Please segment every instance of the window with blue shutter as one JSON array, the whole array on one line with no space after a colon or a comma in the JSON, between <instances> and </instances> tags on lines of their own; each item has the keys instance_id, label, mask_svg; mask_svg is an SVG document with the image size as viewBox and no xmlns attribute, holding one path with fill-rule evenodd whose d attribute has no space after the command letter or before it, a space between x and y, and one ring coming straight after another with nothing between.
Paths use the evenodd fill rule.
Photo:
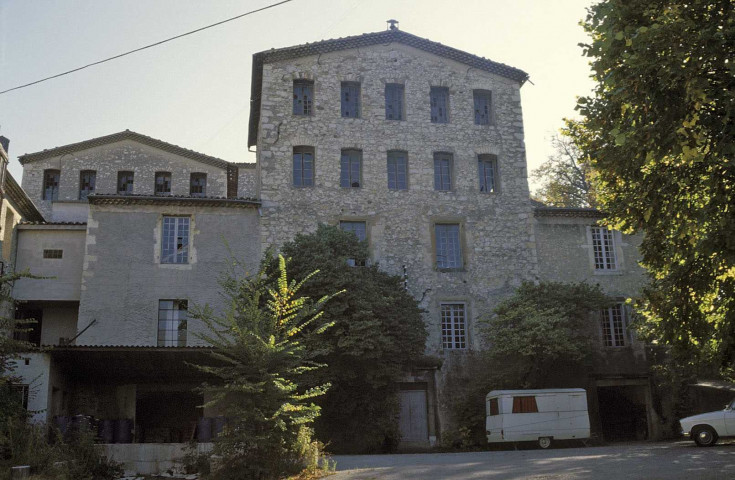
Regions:
<instances>
[{"instance_id":1,"label":"window with blue shutter","mask_svg":"<svg viewBox=\"0 0 735 480\"><path fill-rule=\"evenodd\" d=\"M134 172L130 171L118 171L118 184L117 191L118 195L129 195L133 194L134 180Z\"/></svg>"},{"instance_id":2,"label":"window with blue shutter","mask_svg":"<svg viewBox=\"0 0 735 480\"><path fill-rule=\"evenodd\" d=\"M293 186L298 187L312 187L314 183L314 149L311 147L300 146L293 148Z\"/></svg>"},{"instance_id":3,"label":"window with blue shutter","mask_svg":"<svg viewBox=\"0 0 735 480\"><path fill-rule=\"evenodd\" d=\"M434 153L434 172L435 190L440 191L450 191L452 188L452 168L453 158L451 153L441 152Z\"/></svg>"},{"instance_id":4,"label":"window with blue shutter","mask_svg":"<svg viewBox=\"0 0 735 480\"><path fill-rule=\"evenodd\" d=\"M360 118L360 84L356 82L341 82L341 116L347 118Z\"/></svg>"},{"instance_id":5,"label":"window with blue shutter","mask_svg":"<svg viewBox=\"0 0 735 480\"><path fill-rule=\"evenodd\" d=\"M303 80L294 80L293 85L293 115L309 116L313 114L313 95L314 85L313 81Z\"/></svg>"},{"instance_id":6,"label":"window with blue shutter","mask_svg":"<svg viewBox=\"0 0 735 480\"><path fill-rule=\"evenodd\" d=\"M407 153L403 151L389 151L387 157L388 188L391 190L407 190Z\"/></svg>"},{"instance_id":7,"label":"window with blue shutter","mask_svg":"<svg viewBox=\"0 0 735 480\"><path fill-rule=\"evenodd\" d=\"M431 123L448 123L448 116L449 92L448 87L431 87L430 92L431 116Z\"/></svg>"},{"instance_id":8,"label":"window with blue shutter","mask_svg":"<svg viewBox=\"0 0 735 480\"><path fill-rule=\"evenodd\" d=\"M341 168L340 185L344 188L357 188L361 187L361 170L362 152L359 150L342 150L341 159Z\"/></svg>"},{"instance_id":9,"label":"window with blue shutter","mask_svg":"<svg viewBox=\"0 0 735 480\"><path fill-rule=\"evenodd\" d=\"M403 108L404 90L404 85L400 84L386 84L385 89L385 111L386 119L391 120L403 120L404 118Z\"/></svg>"},{"instance_id":10,"label":"window with blue shutter","mask_svg":"<svg viewBox=\"0 0 735 480\"><path fill-rule=\"evenodd\" d=\"M491 116L492 96L490 91L486 90L473 90L475 117L475 124L482 125L487 125L491 124Z\"/></svg>"}]
</instances>

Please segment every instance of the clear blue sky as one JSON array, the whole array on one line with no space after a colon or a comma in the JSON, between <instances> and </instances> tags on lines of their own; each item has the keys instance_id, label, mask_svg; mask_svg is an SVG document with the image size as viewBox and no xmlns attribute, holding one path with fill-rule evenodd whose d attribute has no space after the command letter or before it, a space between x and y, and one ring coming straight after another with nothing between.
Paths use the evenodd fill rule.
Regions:
<instances>
[{"instance_id":1,"label":"clear blue sky","mask_svg":"<svg viewBox=\"0 0 735 480\"><path fill-rule=\"evenodd\" d=\"M252 54L267 49L383 30L388 18L398 19L401 30L528 71L532 80L521 89L529 169L535 168L550 154L549 137L561 127L563 117L574 116L575 97L590 92L589 68L578 44L587 40L579 24L592 0L362 0L293 0L293 2L121 59L0 96L0 134L10 138L11 172L19 179L22 171L16 159L20 155L129 129L229 161L255 161L255 156L246 149ZM276 0L0 0L0 91L117 54L273 3Z\"/></svg>"}]
</instances>

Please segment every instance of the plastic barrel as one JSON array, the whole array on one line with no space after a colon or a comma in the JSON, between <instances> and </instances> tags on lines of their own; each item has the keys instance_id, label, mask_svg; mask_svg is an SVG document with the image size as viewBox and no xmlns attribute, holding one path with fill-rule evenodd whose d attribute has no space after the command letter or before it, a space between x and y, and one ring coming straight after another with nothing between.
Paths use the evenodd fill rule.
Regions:
<instances>
[{"instance_id":1,"label":"plastic barrel","mask_svg":"<svg viewBox=\"0 0 735 480\"><path fill-rule=\"evenodd\" d=\"M211 442L212 438L212 417L203 417L198 419L197 424L197 441L201 443L207 442Z\"/></svg>"}]
</instances>

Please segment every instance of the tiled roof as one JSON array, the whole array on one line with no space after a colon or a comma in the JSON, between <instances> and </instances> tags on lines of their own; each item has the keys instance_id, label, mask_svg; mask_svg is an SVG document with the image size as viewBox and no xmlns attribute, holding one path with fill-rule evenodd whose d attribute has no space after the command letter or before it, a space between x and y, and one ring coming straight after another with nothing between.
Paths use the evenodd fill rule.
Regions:
<instances>
[{"instance_id":1,"label":"tiled roof","mask_svg":"<svg viewBox=\"0 0 735 480\"><path fill-rule=\"evenodd\" d=\"M556 207L545 206L543 207L534 207L534 216L539 217L572 217L595 218L603 218L607 215L599 210L592 208L578 208Z\"/></svg>"},{"instance_id":2,"label":"tiled roof","mask_svg":"<svg viewBox=\"0 0 735 480\"><path fill-rule=\"evenodd\" d=\"M311 55L316 55L343 50L390 43L400 43L489 72L514 80L522 84L528 79L529 75L522 70L459 50L400 30L396 29L322 41L278 49L273 49L254 54L253 59L251 90L251 107L249 124L248 147L256 145L260 111L263 64Z\"/></svg>"},{"instance_id":3,"label":"tiled roof","mask_svg":"<svg viewBox=\"0 0 735 480\"><path fill-rule=\"evenodd\" d=\"M174 204L184 206L201 206L224 207L256 207L260 206L260 201L250 198L203 197L183 196L161 196L141 195L91 194L88 198L89 203L95 205L133 205Z\"/></svg>"},{"instance_id":4,"label":"tiled roof","mask_svg":"<svg viewBox=\"0 0 735 480\"><path fill-rule=\"evenodd\" d=\"M7 169L4 181L4 192L8 199L10 201L14 204L23 218L29 221L43 222L44 218L25 192L16 181Z\"/></svg>"},{"instance_id":5,"label":"tiled roof","mask_svg":"<svg viewBox=\"0 0 735 480\"><path fill-rule=\"evenodd\" d=\"M125 140L130 140L156 148L180 156L224 169L227 168L228 162L224 160L187 149L173 144L128 130L95 138L76 143L44 150L39 152L22 155L18 159L22 165L31 162L78 151Z\"/></svg>"}]
</instances>

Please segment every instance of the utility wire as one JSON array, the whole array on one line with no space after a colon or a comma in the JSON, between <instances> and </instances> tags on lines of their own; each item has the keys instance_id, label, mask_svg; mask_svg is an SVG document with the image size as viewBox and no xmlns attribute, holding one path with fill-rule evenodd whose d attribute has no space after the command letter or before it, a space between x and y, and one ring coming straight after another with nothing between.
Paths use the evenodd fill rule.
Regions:
<instances>
[{"instance_id":1,"label":"utility wire","mask_svg":"<svg viewBox=\"0 0 735 480\"><path fill-rule=\"evenodd\" d=\"M282 1L223 20L185 33L172 37L120 54L98 61L67 71L51 76L26 84L14 87L6 90L0 91L0 95L37 84L46 81L66 75L103 63L113 60L144 50L190 35L200 32L207 29L227 23L252 14L266 10L292 1L294 0L282 0Z\"/></svg>"}]
</instances>

